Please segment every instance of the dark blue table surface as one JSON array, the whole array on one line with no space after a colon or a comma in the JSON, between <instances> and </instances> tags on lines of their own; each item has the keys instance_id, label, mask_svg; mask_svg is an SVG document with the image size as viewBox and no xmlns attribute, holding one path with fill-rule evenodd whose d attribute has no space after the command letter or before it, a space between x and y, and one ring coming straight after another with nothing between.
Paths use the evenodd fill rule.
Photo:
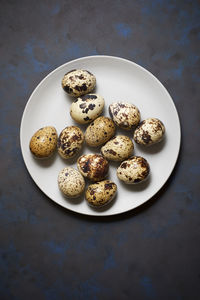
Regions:
<instances>
[{"instance_id":1,"label":"dark blue table surface","mask_svg":"<svg viewBox=\"0 0 200 300\"><path fill-rule=\"evenodd\" d=\"M60 299L137 299L159 299L195 300L200 298L200 200L199 195L200 161L199 155L200 135L199 87L200 77L200 2L185 0L134 0L97 1L59 0L28 1L0 0L0 78L1 82L0 99L0 152L1 156L0 181L1 186L0 195L0 299L39 299L55 300ZM180 116L182 128L182 144L178 161L172 176L158 194L141 207L128 213L114 217L104 218L85 217L68 211L55 204L44 195L33 182L27 171L22 158L19 141L19 130L21 118L25 105L31 93L38 83L51 71L62 64L76 58L96 54L120 56L136 62L151 71L164 85L172 96Z\"/></svg>"}]
</instances>

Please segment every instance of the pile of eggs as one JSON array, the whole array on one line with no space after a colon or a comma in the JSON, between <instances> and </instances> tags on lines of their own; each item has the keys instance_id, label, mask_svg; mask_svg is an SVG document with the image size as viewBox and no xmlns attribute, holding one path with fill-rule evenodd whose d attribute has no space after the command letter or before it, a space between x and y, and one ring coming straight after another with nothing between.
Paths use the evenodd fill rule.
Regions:
<instances>
[{"instance_id":1,"label":"pile of eggs","mask_svg":"<svg viewBox=\"0 0 200 300\"><path fill-rule=\"evenodd\" d=\"M165 132L165 128L162 122L156 118L149 118L141 122L140 111L134 104L123 102L116 102L109 105L109 110L110 118L101 115L104 107L105 102L102 96L92 93L96 85L96 77L87 70L72 70L65 74L62 80L62 87L69 95L76 98L72 103L70 109L71 118L78 124L89 124L84 133L78 126L69 126L63 129L59 135L54 127L48 126L39 129L32 137L29 144L31 152L35 158L44 159L51 157L57 151L63 159L70 159L78 154L82 147L84 142L89 146L94 148L101 146L101 154L96 153L84 154L77 158L77 170L71 167L65 167L58 175L58 187L65 196L69 198L75 198L80 196L85 191L85 198L92 207L101 207L111 202L115 196L117 191L117 186L113 181L105 179L108 173L109 167L109 161L116 161L121 163L116 171L118 178L126 184L137 184L145 180L149 176L150 170L149 164L145 158L140 156L133 156L134 145L132 140L127 135L115 135L117 127L126 130L133 130L133 140L138 144L142 146L149 146L159 142L163 139ZM85 190L85 178L92 182Z\"/></svg>"}]
</instances>

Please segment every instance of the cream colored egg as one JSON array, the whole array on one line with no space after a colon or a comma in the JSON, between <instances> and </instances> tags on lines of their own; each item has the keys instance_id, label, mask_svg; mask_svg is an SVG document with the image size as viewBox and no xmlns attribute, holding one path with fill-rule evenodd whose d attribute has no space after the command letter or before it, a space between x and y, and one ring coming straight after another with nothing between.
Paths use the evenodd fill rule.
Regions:
<instances>
[{"instance_id":1,"label":"cream colored egg","mask_svg":"<svg viewBox=\"0 0 200 300\"><path fill-rule=\"evenodd\" d=\"M79 127L75 126L69 126L62 130L62 131L59 136L57 146L58 144L58 152L61 156L62 158L67 159L74 157L80 150L82 147L84 140L84 135L82 131Z\"/></svg>"},{"instance_id":2,"label":"cream colored egg","mask_svg":"<svg viewBox=\"0 0 200 300\"><path fill-rule=\"evenodd\" d=\"M117 192L117 185L113 182L109 180L105 180L89 185L88 187L85 194L85 197L89 205L98 208L104 206L109 203L113 200Z\"/></svg>"},{"instance_id":3,"label":"cream colored egg","mask_svg":"<svg viewBox=\"0 0 200 300\"><path fill-rule=\"evenodd\" d=\"M61 170L58 176L58 184L59 188L65 196L66 196L70 198L75 198L80 196L84 191L85 186L85 182L83 176L78 171L71 167L66 167L62 170Z\"/></svg>"},{"instance_id":4,"label":"cream colored egg","mask_svg":"<svg viewBox=\"0 0 200 300\"><path fill-rule=\"evenodd\" d=\"M123 135L117 135L106 143L101 149L101 152L104 157L109 160L118 161L122 161L126 159L132 155L134 147L132 140L128 137Z\"/></svg>"},{"instance_id":5,"label":"cream colored egg","mask_svg":"<svg viewBox=\"0 0 200 300\"><path fill-rule=\"evenodd\" d=\"M47 158L51 156L55 151L57 147L57 132L55 128L51 126L47 126L42 128L35 132L30 141L29 147L32 154L37 158Z\"/></svg>"},{"instance_id":6,"label":"cream colored egg","mask_svg":"<svg viewBox=\"0 0 200 300\"><path fill-rule=\"evenodd\" d=\"M108 172L109 166L108 162L102 155L98 154L87 154L83 155L78 158L77 165L80 172L83 176L93 181L100 181L105 178Z\"/></svg>"},{"instance_id":7,"label":"cream colored egg","mask_svg":"<svg viewBox=\"0 0 200 300\"><path fill-rule=\"evenodd\" d=\"M96 83L96 79L94 75L90 72L86 70L76 69L70 71L65 74L62 80L62 86L65 91L66 92L70 95L76 97L80 97L78 96L84 95L91 92L95 87Z\"/></svg>"},{"instance_id":8,"label":"cream colored egg","mask_svg":"<svg viewBox=\"0 0 200 300\"><path fill-rule=\"evenodd\" d=\"M134 133L134 139L137 144L148 146L149 145L155 144L159 142L163 139L165 133L165 129L164 125L159 119L155 118L149 118L147 119L142 121L136 129Z\"/></svg>"},{"instance_id":9,"label":"cream colored egg","mask_svg":"<svg viewBox=\"0 0 200 300\"><path fill-rule=\"evenodd\" d=\"M113 121L109 118L102 116L94 120L87 128L85 134L85 140L88 145L92 147L97 147L104 144L105 143L113 137L115 133L115 126Z\"/></svg>"},{"instance_id":10,"label":"cream colored egg","mask_svg":"<svg viewBox=\"0 0 200 300\"><path fill-rule=\"evenodd\" d=\"M130 130L136 126L137 126L140 121L140 113L137 107L134 105L130 103L122 102L114 102L116 103L112 103L109 107L109 112L111 117L116 125L123 129L128 130Z\"/></svg>"},{"instance_id":11,"label":"cream colored egg","mask_svg":"<svg viewBox=\"0 0 200 300\"><path fill-rule=\"evenodd\" d=\"M104 98L97 94L87 94L76 99L72 104L70 108L70 114L71 116L77 123L84 124L92 122L95 119L100 116L103 110L104 106Z\"/></svg>"},{"instance_id":12,"label":"cream colored egg","mask_svg":"<svg viewBox=\"0 0 200 300\"><path fill-rule=\"evenodd\" d=\"M127 184L133 184L138 183L146 179L149 174L150 170L149 164L145 158L138 156L134 156L123 162L120 165L117 170L117 175L120 180Z\"/></svg>"}]
</instances>

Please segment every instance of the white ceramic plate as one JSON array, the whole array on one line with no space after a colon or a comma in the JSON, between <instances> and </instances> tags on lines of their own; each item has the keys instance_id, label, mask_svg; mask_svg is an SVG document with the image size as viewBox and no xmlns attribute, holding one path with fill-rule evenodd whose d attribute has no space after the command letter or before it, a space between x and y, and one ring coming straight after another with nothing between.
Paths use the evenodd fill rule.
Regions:
<instances>
[{"instance_id":1,"label":"white ceramic plate","mask_svg":"<svg viewBox=\"0 0 200 300\"><path fill-rule=\"evenodd\" d=\"M20 135L22 153L27 168L31 176L40 189L51 199L62 206L70 210L81 214L102 216L109 215L113 215L128 211L139 206L155 195L168 179L175 165L179 152L181 136L179 118L173 101L168 93L161 83L149 72L140 66L130 61L121 58L109 56L93 56L89 57L84 57L67 63L57 68L41 81L32 94L26 106L22 117ZM110 163L109 179L113 180L118 186L118 193L113 203L101 210L95 210L88 206L84 198L84 196L76 200L69 200L64 197L59 190L57 184L57 178L59 171L67 165L70 165L76 168L76 160L65 161L56 154L52 159L44 161L34 159L29 150L29 142L31 137L40 127L49 126L54 126L57 130L59 134L65 126L76 124L71 118L69 112L69 108L73 99L65 93L61 87L61 81L65 73L75 68L89 70L96 76L97 82L96 92L103 96L106 104L104 111L104 116L109 116L108 111L109 104L115 101L125 101L135 104L139 109L141 113L141 120L150 117L155 117L161 119L165 125L166 129L166 138L159 144L146 148L135 145L135 149L134 154L144 156L148 161L151 168L151 175L146 182L131 186L126 185L119 181L116 175L116 167L120 164L114 163ZM132 137L132 133L118 129L117 133L123 133ZM82 153L89 153L92 151L85 146ZM100 150L93 148L94 153ZM86 127L81 127L85 130Z\"/></svg>"}]
</instances>

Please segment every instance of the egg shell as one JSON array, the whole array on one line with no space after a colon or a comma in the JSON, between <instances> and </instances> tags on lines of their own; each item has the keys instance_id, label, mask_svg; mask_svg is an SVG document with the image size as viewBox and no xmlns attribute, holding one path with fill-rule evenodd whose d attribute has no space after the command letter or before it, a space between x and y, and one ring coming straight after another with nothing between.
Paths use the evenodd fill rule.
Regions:
<instances>
[{"instance_id":1,"label":"egg shell","mask_svg":"<svg viewBox=\"0 0 200 300\"><path fill-rule=\"evenodd\" d=\"M127 184L133 184L138 183L146 179L149 174L150 170L150 169L149 165L146 159L140 156L133 156L127 160L122 162L118 168L117 171L117 175L120 180Z\"/></svg>"},{"instance_id":2,"label":"egg shell","mask_svg":"<svg viewBox=\"0 0 200 300\"><path fill-rule=\"evenodd\" d=\"M109 118L102 116L94 120L87 128L85 134L85 140L88 145L92 147L97 147L104 144L105 143L113 137L115 133L115 126L113 121Z\"/></svg>"},{"instance_id":3,"label":"egg shell","mask_svg":"<svg viewBox=\"0 0 200 300\"><path fill-rule=\"evenodd\" d=\"M94 75L90 72L86 70L79 69L75 69L70 71L65 74L62 80L62 86L65 92L66 92L70 95L76 97L89 93L95 88L96 83L96 79Z\"/></svg>"},{"instance_id":4,"label":"egg shell","mask_svg":"<svg viewBox=\"0 0 200 300\"><path fill-rule=\"evenodd\" d=\"M101 207L106 205L111 202L114 198L117 192L117 185L113 182L109 180L105 180L89 185L88 187L85 194L85 197L89 205L95 207Z\"/></svg>"},{"instance_id":5,"label":"egg shell","mask_svg":"<svg viewBox=\"0 0 200 300\"><path fill-rule=\"evenodd\" d=\"M122 161L126 159L132 155L134 147L132 140L128 137L123 135L117 135L110 140L101 148L101 152L104 157L109 160L118 161Z\"/></svg>"},{"instance_id":6,"label":"egg shell","mask_svg":"<svg viewBox=\"0 0 200 300\"><path fill-rule=\"evenodd\" d=\"M58 138L56 129L54 127L50 126L48 126L41 128L35 132L30 141L29 147L32 154L37 158L47 158L49 157L55 152L57 144L57 138Z\"/></svg>"},{"instance_id":7,"label":"egg shell","mask_svg":"<svg viewBox=\"0 0 200 300\"><path fill-rule=\"evenodd\" d=\"M163 139L165 132L165 127L164 125L159 119L155 118L149 118L144 120L139 124L134 133L134 139L137 144L148 146L149 145L155 144L159 142Z\"/></svg>"},{"instance_id":8,"label":"egg shell","mask_svg":"<svg viewBox=\"0 0 200 300\"><path fill-rule=\"evenodd\" d=\"M80 150L84 141L84 135L80 128L76 126L68 126L62 130L59 136L57 146L58 144L58 152L61 156L62 158L67 159L74 157Z\"/></svg>"},{"instance_id":9,"label":"egg shell","mask_svg":"<svg viewBox=\"0 0 200 300\"><path fill-rule=\"evenodd\" d=\"M109 112L111 117L115 123L115 124L121 128L126 130L130 130L136 126L137 126L140 121L140 113L138 109L134 104L123 102L116 102L109 105Z\"/></svg>"},{"instance_id":10,"label":"egg shell","mask_svg":"<svg viewBox=\"0 0 200 300\"><path fill-rule=\"evenodd\" d=\"M77 161L77 163L78 169L83 176L93 181L100 181L105 178L107 174L109 169L109 165L108 162L102 155L98 154L86 154L81 156L80 156Z\"/></svg>"},{"instance_id":11,"label":"egg shell","mask_svg":"<svg viewBox=\"0 0 200 300\"><path fill-rule=\"evenodd\" d=\"M78 171L71 167L66 167L62 170L61 170L58 176L58 184L59 188L61 191L66 197L73 198L79 197L84 191L85 186L85 182L83 176Z\"/></svg>"},{"instance_id":12,"label":"egg shell","mask_svg":"<svg viewBox=\"0 0 200 300\"><path fill-rule=\"evenodd\" d=\"M104 98L97 94L87 94L76 99L72 104L70 108L70 114L72 118L73 119L78 123L82 124L86 124L91 122L95 119L100 116L103 110L104 106Z\"/></svg>"}]
</instances>

